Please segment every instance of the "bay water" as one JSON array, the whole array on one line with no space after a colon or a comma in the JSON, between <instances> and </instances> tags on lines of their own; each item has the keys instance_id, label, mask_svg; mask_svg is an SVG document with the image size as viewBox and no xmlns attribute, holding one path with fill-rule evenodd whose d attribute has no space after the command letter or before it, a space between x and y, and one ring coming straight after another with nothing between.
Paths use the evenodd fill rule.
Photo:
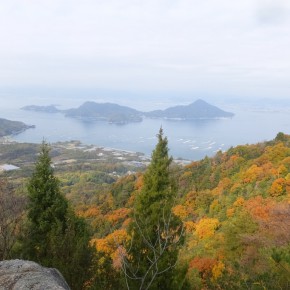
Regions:
<instances>
[{"instance_id":1,"label":"bay water","mask_svg":"<svg viewBox=\"0 0 290 290\"><path fill-rule=\"evenodd\" d=\"M61 141L65 141L78 140L85 144L93 144L97 146L115 148L129 151L142 152L149 157L157 142L156 135L162 126L164 133L168 138L170 153L174 158L180 158L190 160L199 160L206 156L213 156L216 152L220 150L224 151L232 146L255 143L273 139L278 132L290 133L290 109L270 110L241 109L237 106L229 110L236 114L233 118L226 119L208 120L175 121L171 120L145 118L142 122L119 125L101 121L87 121L65 117L63 113L47 113L20 110L21 104L15 104L12 106L0 106L0 117L3 118L20 121L30 125L35 125L35 128L27 130L13 137L14 141L21 142L41 143L43 139L50 143Z\"/></svg>"}]
</instances>

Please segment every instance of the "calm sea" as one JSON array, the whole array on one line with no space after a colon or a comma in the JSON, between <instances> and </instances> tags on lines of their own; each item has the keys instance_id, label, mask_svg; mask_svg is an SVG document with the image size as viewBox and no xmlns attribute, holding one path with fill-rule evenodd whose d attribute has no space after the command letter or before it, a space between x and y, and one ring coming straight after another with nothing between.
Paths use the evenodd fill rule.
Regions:
<instances>
[{"instance_id":1,"label":"calm sea","mask_svg":"<svg viewBox=\"0 0 290 290\"><path fill-rule=\"evenodd\" d=\"M206 156L212 156L219 150L225 150L232 146L240 144L255 143L273 139L278 132L290 133L290 109L271 111L242 110L236 107L230 110L236 114L232 119L184 121L175 121L151 119L145 119L139 123L132 123L124 125L109 124L106 122L87 122L75 119L65 117L60 113L51 114L45 113L23 111L19 109L20 105L16 107L14 103L14 106L0 107L0 117L12 120L18 120L28 124L35 125L36 129L30 129L12 138L19 142L25 142L40 143L44 139L49 142L79 140L86 144L92 144L103 147L107 147L140 152L150 155L156 144L156 136L161 125L169 141L170 154L174 157L192 160L198 160Z\"/></svg>"}]
</instances>

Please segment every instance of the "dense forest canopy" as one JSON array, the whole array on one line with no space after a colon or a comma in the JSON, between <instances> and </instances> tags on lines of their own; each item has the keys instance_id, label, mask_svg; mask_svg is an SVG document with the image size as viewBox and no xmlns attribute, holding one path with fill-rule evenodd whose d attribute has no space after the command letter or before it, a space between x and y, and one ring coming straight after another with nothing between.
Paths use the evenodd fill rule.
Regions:
<instances>
[{"instance_id":1,"label":"dense forest canopy","mask_svg":"<svg viewBox=\"0 0 290 290\"><path fill-rule=\"evenodd\" d=\"M172 214L182 222L183 241L180 245L176 262L173 268L176 289L289 289L290 283L290 136L279 132L274 140L257 144L236 146L225 152L219 152L212 158L205 158L183 167L174 163L170 163L170 174L175 180L176 193L171 209ZM82 287L96 289L127 289L122 263L132 239L131 227L135 209L141 199L141 195L148 191L148 173L123 171L118 177L109 174L114 167L107 162L104 168L96 166L100 161L95 160L95 166L92 162L85 166L84 159L79 163L66 164L61 171L56 164L54 173L59 182L59 190L73 206L75 214L84 219L90 228L90 244L95 246L94 274ZM23 186L31 176L30 171L19 170L16 172L1 172L1 180L5 175L7 182L0 187L0 194L7 198L7 191L13 187L13 193L25 199L26 190ZM15 236L21 233L25 217L22 213L23 209L15 207L22 220L16 232L11 232ZM14 243L8 257L19 256L19 243L13 239ZM55 150L51 150L52 162L60 157ZM18 159L21 155L19 146L14 156ZM144 289L132 284L130 289ZM35 147L30 155L38 153ZM14 160L12 153L10 161ZM4 222L5 216L0 222Z\"/></svg>"}]
</instances>

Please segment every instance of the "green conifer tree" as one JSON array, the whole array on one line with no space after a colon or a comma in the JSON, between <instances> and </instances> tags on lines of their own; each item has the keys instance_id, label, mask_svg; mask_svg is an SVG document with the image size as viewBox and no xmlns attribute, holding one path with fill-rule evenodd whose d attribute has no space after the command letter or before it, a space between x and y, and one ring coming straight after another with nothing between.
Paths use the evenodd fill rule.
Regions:
<instances>
[{"instance_id":1,"label":"green conifer tree","mask_svg":"<svg viewBox=\"0 0 290 290\"><path fill-rule=\"evenodd\" d=\"M93 270L92 265L94 253L93 248L89 246L90 235L87 226L83 220L75 215L73 211L69 206L67 201L61 193L58 179L54 176L54 172L49 154L50 148L44 141L39 156L35 166L35 169L28 183L28 192L29 198L27 227L22 245L22 254L24 258L35 261L44 266L57 268L63 275L72 289L82 289L84 283L90 279Z\"/></svg>"},{"instance_id":2,"label":"green conifer tree","mask_svg":"<svg viewBox=\"0 0 290 290\"><path fill-rule=\"evenodd\" d=\"M132 244L127 250L128 254L123 260L123 270L124 271L128 289L177 289L174 283L175 266L177 259L179 247L182 241L182 226L180 221L177 217L173 215L172 210L177 192L175 183L171 175L170 166L172 159L168 154L168 139L163 137L163 130L160 129L158 136L158 143L152 154L152 158L151 163L144 175L144 184L140 194L136 198L132 219L133 221L130 230L132 238Z\"/></svg>"},{"instance_id":3,"label":"green conifer tree","mask_svg":"<svg viewBox=\"0 0 290 290\"><path fill-rule=\"evenodd\" d=\"M46 265L51 265L54 258L48 253L49 249L48 245L50 237L50 234L58 228L60 228L63 233L66 228L66 215L68 208L68 204L65 198L61 195L57 178L54 175L53 169L51 165L51 159L49 155L49 146L43 142L40 154L35 165L35 169L30 179L27 187L29 196L28 215L29 227L28 231L29 235L29 239L27 239L26 251L27 258Z\"/></svg>"}]
</instances>

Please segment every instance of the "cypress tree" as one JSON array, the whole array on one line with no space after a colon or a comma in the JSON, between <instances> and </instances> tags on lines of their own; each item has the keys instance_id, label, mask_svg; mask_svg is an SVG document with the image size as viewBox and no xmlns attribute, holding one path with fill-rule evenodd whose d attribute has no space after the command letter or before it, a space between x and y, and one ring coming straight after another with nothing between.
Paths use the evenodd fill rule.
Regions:
<instances>
[{"instance_id":1,"label":"cypress tree","mask_svg":"<svg viewBox=\"0 0 290 290\"><path fill-rule=\"evenodd\" d=\"M178 249L182 241L182 229L181 222L177 217L173 215L172 210L177 192L175 183L170 172L170 166L172 159L168 154L168 141L166 137L163 137L163 131L161 127L158 136L158 142L155 149L152 154L151 162L144 175L144 183L141 192L136 198L132 219L133 221L129 230L132 237L132 244L128 251L127 257L123 259L123 269L129 289L176 289L174 282L175 266L178 254Z\"/></svg>"},{"instance_id":2,"label":"cypress tree","mask_svg":"<svg viewBox=\"0 0 290 290\"><path fill-rule=\"evenodd\" d=\"M70 207L66 199L61 193L58 179L54 176L54 172L49 154L50 148L44 141L41 147L40 155L35 165L35 169L28 183L28 193L29 201L27 218L28 218L26 231L22 246L22 254L24 258L37 262L44 266L57 268L63 275L72 289L82 289L84 283L90 279L92 274L92 267L94 251L89 245L90 236L87 226L83 220L75 215L73 211Z\"/></svg>"},{"instance_id":3,"label":"cypress tree","mask_svg":"<svg viewBox=\"0 0 290 290\"><path fill-rule=\"evenodd\" d=\"M41 148L40 154L36 163L34 171L27 185L29 199L28 210L28 235L27 244L25 248L26 252L26 257L30 259L45 265L51 266L54 258L49 251L49 246L50 234L58 229L64 232L66 228L66 216L68 208L68 204L65 198L61 195L58 181L54 174L51 164L51 159L49 155L50 148L47 144L43 142Z\"/></svg>"}]
</instances>

